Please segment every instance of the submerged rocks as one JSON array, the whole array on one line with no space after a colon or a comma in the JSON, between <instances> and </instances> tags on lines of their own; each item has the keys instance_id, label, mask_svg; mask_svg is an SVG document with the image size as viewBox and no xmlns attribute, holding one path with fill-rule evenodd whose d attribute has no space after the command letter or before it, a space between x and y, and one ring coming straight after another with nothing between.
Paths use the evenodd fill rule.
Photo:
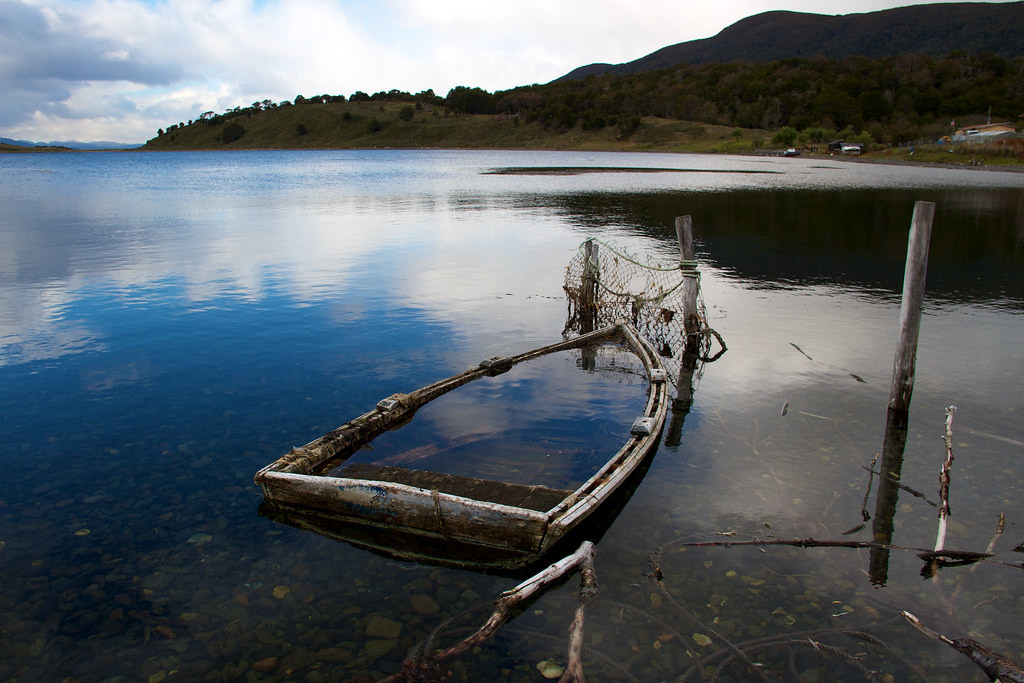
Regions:
<instances>
[{"instance_id":1,"label":"submerged rocks","mask_svg":"<svg viewBox=\"0 0 1024 683\"><path fill-rule=\"evenodd\" d=\"M410 606L416 613L422 616L432 616L440 613L440 607L436 601L428 595L422 594L417 594L410 597Z\"/></svg>"},{"instance_id":2,"label":"submerged rocks","mask_svg":"<svg viewBox=\"0 0 1024 683\"><path fill-rule=\"evenodd\" d=\"M391 652L397 644L397 640L391 639L379 639L367 641L364 648L367 658L370 662L374 662L378 659Z\"/></svg>"},{"instance_id":3,"label":"submerged rocks","mask_svg":"<svg viewBox=\"0 0 1024 683\"><path fill-rule=\"evenodd\" d=\"M398 622L379 615L375 615L370 618L366 628L365 635L370 638L396 639L400 635L402 628L402 624Z\"/></svg>"},{"instance_id":4,"label":"submerged rocks","mask_svg":"<svg viewBox=\"0 0 1024 683\"><path fill-rule=\"evenodd\" d=\"M262 672L270 672L277 668L279 663L279 658L271 656L273 657L267 657L258 661L253 663L251 669Z\"/></svg>"},{"instance_id":5,"label":"submerged rocks","mask_svg":"<svg viewBox=\"0 0 1024 683\"><path fill-rule=\"evenodd\" d=\"M353 660L353 655L351 651L340 647L329 647L319 650L316 654L316 660L323 662L334 664L345 664Z\"/></svg>"}]
</instances>

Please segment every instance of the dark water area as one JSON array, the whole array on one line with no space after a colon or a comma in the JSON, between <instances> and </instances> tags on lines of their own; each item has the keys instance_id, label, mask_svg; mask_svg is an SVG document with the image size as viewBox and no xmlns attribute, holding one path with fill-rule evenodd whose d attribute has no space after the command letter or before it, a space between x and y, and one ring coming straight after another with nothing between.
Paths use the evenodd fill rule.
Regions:
<instances>
[{"instance_id":1,"label":"dark water area","mask_svg":"<svg viewBox=\"0 0 1024 683\"><path fill-rule=\"evenodd\" d=\"M951 638L969 637L1024 663L1022 569L1024 427L1024 174L792 159L593 153L330 151L326 152L2 155L0 163L0 459L8 475L0 499L0 681L341 681L382 678L448 619L435 644L450 645L484 622L497 596L522 578L396 560L263 517L252 474L275 458L368 410L381 398L428 384L495 355L507 355L559 340L566 321L564 270L585 238L596 237L634 255L671 263L677 256L673 218L693 216L708 321L730 350L699 370L691 409L674 415L679 442L663 443L627 497L594 527L599 596L587 609L584 662L588 680L702 680L723 680L754 680L754 665L727 657L738 649L776 681L870 680L860 666L877 671L875 680L984 681L986 676L965 657L913 630L899 614L906 609ZM568 353L430 406L388 448L521 475L567 477L545 465L555 451L571 453L580 477L603 446L617 447L645 389L636 369L610 360L590 372ZM923 577L915 550L890 550L883 582L872 576L878 559L868 549L773 546L692 547L686 542L808 538L870 541L880 478L867 470L882 447L908 230L915 201L936 202L914 396L891 524L895 546L933 548L946 407L955 403L949 549L994 552L992 560ZM534 600L487 644L453 664L453 680L542 680L539 662L563 663L578 583L570 577ZM495 169L588 169L600 172L502 174ZM661 586L648 577L653 552L665 576Z\"/></svg>"},{"instance_id":2,"label":"dark water area","mask_svg":"<svg viewBox=\"0 0 1024 683\"><path fill-rule=\"evenodd\" d=\"M860 288L899 296L907 235L891 226L910 225L915 201L928 201L937 203L930 252L928 279L930 296L951 302L996 300L1019 309L1024 303L1024 212L1019 188L980 192L975 189L946 190L856 189L846 190L791 190L727 192L703 192L685 199L686 211L701 228L697 246L702 256L721 268L726 275L766 287L797 287L818 284ZM675 236L672 227L681 203L679 192L651 192L622 197L559 196L551 199L564 205L549 205L593 228L615 222L647 226L647 234L667 242Z\"/></svg>"}]
</instances>

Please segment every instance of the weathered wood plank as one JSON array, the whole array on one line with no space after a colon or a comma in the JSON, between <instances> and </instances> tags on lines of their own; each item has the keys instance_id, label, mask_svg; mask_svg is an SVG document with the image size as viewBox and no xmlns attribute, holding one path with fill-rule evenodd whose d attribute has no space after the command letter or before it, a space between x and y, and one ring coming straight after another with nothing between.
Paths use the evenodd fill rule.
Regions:
<instances>
[{"instance_id":1,"label":"weathered wood plank","mask_svg":"<svg viewBox=\"0 0 1024 683\"><path fill-rule=\"evenodd\" d=\"M486 545L505 546L530 551L538 550L547 525L547 515L531 510L473 500L438 492L387 482L310 476L272 472L266 475L264 492L269 502L287 507L316 509L354 522L425 534Z\"/></svg>"},{"instance_id":2,"label":"weathered wood plank","mask_svg":"<svg viewBox=\"0 0 1024 683\"><path fill-rule=\"evenodd\" d=\"M336 475L353 479L387 481L468 498L484 502L490 502L544 512L554 507L573 491L552 488L540 485L526 485L430 471L393 466L383 466L366 463L354 463L341 470Z\"/></svg>"}]
</instances>

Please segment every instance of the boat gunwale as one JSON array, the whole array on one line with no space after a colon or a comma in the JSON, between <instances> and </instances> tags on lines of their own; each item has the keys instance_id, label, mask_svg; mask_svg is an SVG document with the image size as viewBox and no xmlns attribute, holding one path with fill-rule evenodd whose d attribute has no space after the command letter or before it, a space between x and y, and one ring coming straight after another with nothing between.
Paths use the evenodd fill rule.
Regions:
<instances>
[{"instance_id":1,"label":"boat gunwale","mask_svg":"<svg viewBox=\"0 0 1024 683\"><path fill-rule=\"evenodd\" d=\"M663 364L651 345L627 322L620 322L595 331L509 357L499 357L482 362L479 366L426 386L408 394L392 394L393 406L389 411L382 407L387 399L368 412L300 448L295 448L257 472L253 481L263 489L267 503L290 509L340 513L353 522L388 528L389 524L367 517L345 513L329 506L332 502L340 505L343 492L376 487L416 504L431 499L437 508L437 523L442 526L439 500L467 511L497 513L488 518L537 526L536 545L530 548L486 540L480 531L497 529L494 524L473 520L478 533L458 534L453 540L543 553L614 493L659 442L667 411L668 389ZM382 480L347 478L311 473L342 450L367 443L384 431L406 423L423 404L473 380L506 371L515 365L548 354L615 337L623 338L624 343L643 363L649 380L648 395L643 416L652 420L648 433L631 432L629 438L593 475L546 512ZM283 501L276 495L298 486L312 490L320 505L306 505ZM408 531L432 536L436 532L416 527L401 526Z\"/></svg>"},{"instance_id":2,"label":"boat gunwale","mask_svg":"<svg viewBox=\"0 0 1024 683\"><path fill-rule=\"evenodd\" d=\"M631 438L593 475L561 503L549 512L552 525L558 527L558 537L570 530L613 493L628 477L658 442L667 412L668 402L667 377L657 375L656 370L664 370L663 364L655 351L630 324L620 324L627 342L644 364L649 378L648 400L643 416L654 418L654 427L645 435L631 434ZM564 510L558 509L570 501L574 501Z\"/></svg>"}]
</instances>

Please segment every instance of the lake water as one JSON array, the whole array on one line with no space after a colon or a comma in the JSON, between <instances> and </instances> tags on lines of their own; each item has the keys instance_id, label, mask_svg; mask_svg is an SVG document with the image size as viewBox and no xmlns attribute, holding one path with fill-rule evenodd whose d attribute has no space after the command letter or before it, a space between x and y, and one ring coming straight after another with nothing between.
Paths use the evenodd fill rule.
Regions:
<instances>
[{"instance_id":1,"label":"lake water","mask_svg":"<svg viewBox=\"0 0 1024 683\"><path fill-rule=\"evenodd\" d=\"M705 680L756 680L737 649L775 680L868 680L860 666L884 680L986 681L963 655L920 634L898 615L904 609L951 638L969 637L1024 663L1024 594L1018 547L1024 540L1024 174L814 160L685 155L500 152L309 151L303 152L0 155L0 460L6 474L0 504L0 678L39 681L285 680L334 681L377 678L396 671L408 651L447 621L435 645L451 644L484 623L497 596L523 578L402 562L261 517L255 470L400 391L409 391L488 358L558 341L566 321L564 269L591 236L669 262L676 256L674 216L693 216L709 323L729 345L725 355L701 368L690 414L675 416L679 439L662 445L629 500L596 531L599 596L587 610L584 660L587 680L702 680L693 663L701 656ZM866 549L771 546L691 547L684 542L800 538L871 541L879 479L867 470L882 448L908 230L916 200L937 203L915 385L891 543L908 548L933 548L946 406L955 403L949 549L984 552L1005 515L992 562L942 569L934 579L924 579L914 550L891 550L880 579L877 555ZM519 427L537 420L564 449L589 449L614 437L616 416L643 396L643 381L609 367L588 375L571 356L533 374L594 383L574 399L528 386L484 397L458 399L427 420L439 441L454 423L479 425L537 446ZM454 663L454 680L540 680L539 661L563 662L579 581L570 577L532 602L486 645ZM656 549L665 591L646 576Z\"/></svg>"}]
</instances>

